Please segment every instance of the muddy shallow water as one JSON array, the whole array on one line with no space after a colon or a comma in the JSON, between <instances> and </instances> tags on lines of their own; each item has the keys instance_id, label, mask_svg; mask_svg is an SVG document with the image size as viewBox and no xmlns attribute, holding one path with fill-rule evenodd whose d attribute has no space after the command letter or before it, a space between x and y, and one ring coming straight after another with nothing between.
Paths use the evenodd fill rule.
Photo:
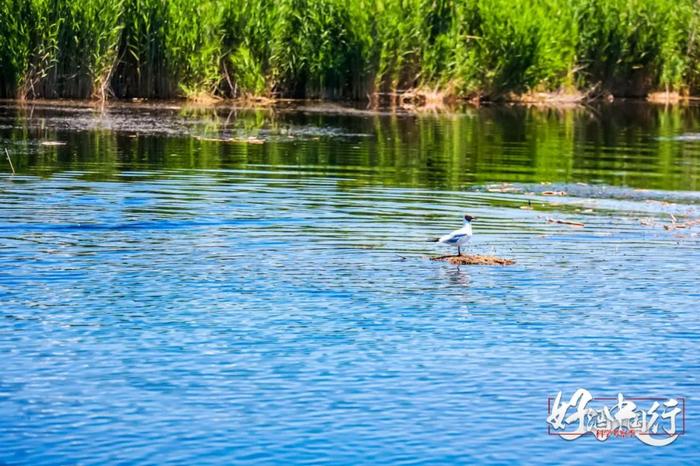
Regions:
<instances>
[{"instance_id":1,"label":"muddy shallow water","mask_svg":"<svg viewBox=\"0 0 700 466\"><path fill-rule=\"evenodd\" d=\"M515 463L584 464L604 458L642 457L652 463L700 463L699 415L694 407L700 374L700 224L700 127L700 109L627 104L563 110L491 107L444 115L340 112L335 108L219 109L122 105L104 110L53 104L23 106L0 104L0 146L8 148L17 174L0 162L0 462L30 464L132 462L289 464L317 460L342 464L375 463ZM687 432L671 445L654 449L635 439L565 441L547 434L547 397L585 387L596 396L687 397ZM515 259L511 266L458 266L428 259L454 251L424 240L458 228L463 212L475 215L474 237L466 252Z\"/></svg>"}]
</instances>

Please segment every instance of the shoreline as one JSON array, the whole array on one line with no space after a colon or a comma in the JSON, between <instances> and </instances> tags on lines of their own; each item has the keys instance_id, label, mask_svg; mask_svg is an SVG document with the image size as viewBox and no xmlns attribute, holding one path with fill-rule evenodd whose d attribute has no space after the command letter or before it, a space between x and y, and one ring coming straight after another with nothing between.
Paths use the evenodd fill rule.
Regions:
<instances>
[{"instance_id":1,"label":"shoreline","mask_svg":"<svg viewBox=\"0 0 700 466\"><path fill-rule=\"evenodd\" d=\"M582 93L570 92L531 92L519 94L509 94L498 99L476 98L459 98L442 94L434 91L426 94L422 91L410 90L405 92L375 94L368 99L360 100L349 100L278 98L228 98L194 99L182 98L160 99L141 98L123 99L114 98L105 100L93 99L38 98L34 99L22 99L0 98L0 104L22 106L48 106L90 108L156 108L166 110L179 110L185 108L226 108L292 110L323 113L364 114L391 113L438 113L470 108L489 107L536 107L562 109L584 107L595 104L633 103L637 104L686 106L700 102L700 96L683 96L676 93L656 92L650 93L645 97L633 97L615 98L608 96L591 98Z\"/></svg>"}]
</instances>

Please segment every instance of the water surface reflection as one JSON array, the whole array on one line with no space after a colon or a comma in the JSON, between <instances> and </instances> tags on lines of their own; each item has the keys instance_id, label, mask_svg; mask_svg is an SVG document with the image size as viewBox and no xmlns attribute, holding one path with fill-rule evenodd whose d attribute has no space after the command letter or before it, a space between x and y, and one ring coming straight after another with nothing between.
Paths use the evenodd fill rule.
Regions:
<instances>
[{"instance_id":1,"label":"water surface reflection","mask_svg":"<svg viewBox=\"0 0 700 466\"><path fill-rule=\"evenodd\" d=\"M315 111L148 108L137 110L122 106L104 112L51 106L28 108L0 105L0 144L9 146L19 173L0 175L0 449L8 464L198 463L469 464L584 464L606 457L643 457L653 463L700 463L693 396L698 390L700 241L697 228L665 229L700 216L698 143L686 136L700 131L695 107L610 106L566 111L487 108L456 115L341 114ZM546 435L546 396L581 387L601 396L688 396L688 433L670 447L654 449L628 439L599 443L589 437L569 443ZM513 267L455 267L427 259L445 251L424 239L453 229L465 210L478 218L471 250L517 259ZM252 137L264 140L264 144L210 140ZM548 222L549 218L582 222L583 228ZM41 141L64 141L63 146L43 146Z\"/></svg>"}]
</instances>

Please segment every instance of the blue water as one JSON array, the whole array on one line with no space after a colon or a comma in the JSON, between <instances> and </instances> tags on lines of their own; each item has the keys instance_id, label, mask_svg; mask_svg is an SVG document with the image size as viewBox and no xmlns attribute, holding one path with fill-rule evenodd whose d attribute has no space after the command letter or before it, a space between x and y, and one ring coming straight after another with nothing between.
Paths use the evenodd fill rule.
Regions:
<instances>
[{"instance_id":1,"label":"blue water","mask_svg":"<svg viewBox=\"0 0 700 466\"><path fill-rule=\"evenodd\" d=\"M379 136L323 135L320 140L276 142L282 161L270 154L239 166L169 166L166 160L141 159L137 168L121 146L87 143L96 129L78 128L49 135L70 142L64 147L42 148L37 141L47 136L29 132L27 147L15 146L20 172L0 176L0 464L588 464L635 459L651 464L700 464L700 416L696 404L700 373L700 226L666 231L662 226L700 217L700 194L691 190L697 180L694 168L682 191L634 189L643 186L576 184L576 176L548 186L535 179L503 187L501 178L454 187L382 173L373 161L351 166L324 158L293 167L286 158L294 146L325 152L336 136L348 147ZM597 441L590 436L569 442L547 435L547 398L561 390L568 397L578 388L587 388L594 396L687 397L686 433L670 446L654 449L632 438ZM428 258L451 251L424 239L458 228L463 211L476 216L471 251L516 259L514 267L455 266ZM172 142L143 135L143 157L169 143L162 157L201 157L191 140ZM584 228L546 222L548 217L584 222ZM30 128L33 116L14 120L13 127ZM113 170L104 170L104 154L117 160ZM227 146L232 151L269 150L263 147ZM515 170L517 165L492 167L492 172ZM540 195L545 190L566 191L564 196ZM342 131L355 124L334 122Z\"/></svg>"}]
</instances>

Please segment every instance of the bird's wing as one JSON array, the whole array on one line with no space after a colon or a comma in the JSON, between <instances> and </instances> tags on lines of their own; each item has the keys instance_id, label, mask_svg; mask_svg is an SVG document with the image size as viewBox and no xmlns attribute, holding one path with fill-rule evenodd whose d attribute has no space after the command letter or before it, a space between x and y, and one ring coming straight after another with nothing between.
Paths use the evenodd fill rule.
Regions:
<instances>
[{"instance_id":1,"label":"bird's wing","mask_svg":"<svg viewBox=\"0 0 700 466\"><path fill-rule=\"evenodd\" d=\"M450 244L455 243L466 236L467 236L467 233L462 231L463 230L457 230L443 236L439 239L439 242L444 243Z\"/></svg>"}]
</instances>

